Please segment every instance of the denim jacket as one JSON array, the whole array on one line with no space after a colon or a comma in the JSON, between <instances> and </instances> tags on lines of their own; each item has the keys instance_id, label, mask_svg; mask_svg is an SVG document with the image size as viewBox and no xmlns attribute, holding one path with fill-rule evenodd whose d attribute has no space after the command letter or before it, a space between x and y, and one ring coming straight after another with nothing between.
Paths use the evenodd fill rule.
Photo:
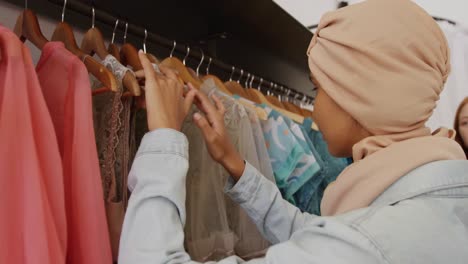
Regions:
<instances>
[{"instance_id":1,"label":"denim jacket","mask_svg":"<svg viewBox=\"0 0 468 264\"><path fill-rule=\"evenodd\" d=\"M229 196L243 207L262 233L272 244L264 258L245 261L235 255L217 262L221 264L256 263L294 264L299 263L380 263L393 264L468 263L468 161L440 161L427 164L411 172L390 187L368 207L331 217L321 217L301 212L282 198L275 184L265 178L248 163L241 179L235 184L229 180L225 190ZM129 187L132 193L125 219L120 246L119 264L194 263L184 249L185 191L186 174L188 167L188 145L186 137L181 133L167 129L159 129L146 134L142 141L129 177Z\"/></svg>"}]
</instances>

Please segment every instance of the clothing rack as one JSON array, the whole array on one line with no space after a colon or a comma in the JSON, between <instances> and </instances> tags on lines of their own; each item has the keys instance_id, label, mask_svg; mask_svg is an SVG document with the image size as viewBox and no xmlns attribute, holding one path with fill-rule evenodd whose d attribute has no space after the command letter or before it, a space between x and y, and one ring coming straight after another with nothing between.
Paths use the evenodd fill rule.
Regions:
<instances>
[{"instance_id":1,"label":"clothing rack","mask_svg":"<svg viewBox=\"0 0 468 264\"><path fill-rule=\"evenodd\" d=\"M199 60L201 63L203 58L208 61L203 53L202 49L192 50L188 44L181 44L151 32L145 28L129 23L126 20L125 23L119 23L116 28L135 36L145 40L145 43L150 42L178 53ZM92 17L92 10L94 9L94 20L114 28L117 20L122 21L122 20L115 16L104 11L95 8L92 6L76 0L47 0L50 2L57 5L64 6L64 11L71 10L85 16ZM250 73L250 76L256 76L253 80L248 78L245 82L250 84L254 87L260 87L264 90L270 91L276 94L281 94L285 96L300 99L307 102L312 102L314 98L304 94L277 82L263 78L259 78L258 75ZM248 76L249 73L241 68L229 65L219 60L209 57L210 62L208 66L214 66L230 74L230 76L240 76L239 78ZM190 48L190 52L187 53L188 48ZM242 79L240 83L244 83Z\"/></svg>"}]
</instances>

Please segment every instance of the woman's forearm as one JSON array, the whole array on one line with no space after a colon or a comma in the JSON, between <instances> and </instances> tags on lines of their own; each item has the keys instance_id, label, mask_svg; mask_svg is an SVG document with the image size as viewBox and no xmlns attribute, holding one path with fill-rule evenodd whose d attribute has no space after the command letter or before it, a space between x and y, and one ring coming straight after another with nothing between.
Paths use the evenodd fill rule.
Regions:
<instances>
[{"instance_id":1,"label":"woman's forearm","mask_svg":"<svg viewBox=\"0 0 468 264\"><path fill-rule=\"evenodd\" d=\"M190 259L183 246L184 238L183 228L185 220L185 181L188 168L188 144L184 135L174 130L166 129L159 129L146 134L142 141L129 177L129 187L132 192L125 218L120 245L119 263L136 263L140 264L153 263L166 263L168 259L172 259L174 263L188 263Z\"/></svg>"},{"instance_id":2,"label":"woman's forearm","mask_svg":"<svg viewBox=\"0 0 468 264\"><path fill-rule=\"evenodd\" d=\"M299 209L283 199L279 190L276 185L263 176L260 172L247 162L242 175L237 181L233 178L229 179L225 190L228 195L243 208L254 222L259 230L267 240L274 244L286 241L298 229L300 229L307 222L318 216L302 213Z\"/></svg>"}]
</instances>

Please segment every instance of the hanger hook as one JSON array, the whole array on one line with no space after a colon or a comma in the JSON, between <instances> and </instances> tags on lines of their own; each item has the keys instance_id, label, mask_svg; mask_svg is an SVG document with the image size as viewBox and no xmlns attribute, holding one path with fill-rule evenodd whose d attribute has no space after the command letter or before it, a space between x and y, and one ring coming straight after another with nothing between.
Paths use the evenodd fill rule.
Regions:
<instances>
[{"instance_id":1,"label":"hanger hook","mask_svg":"<svg viewBox=\"0 0 468 264\"><path fill-rule=\"evenodd\" d=\"M229 80L229 81L233 81L232 77L233 77L235 71L235 67L233 65L232 68L231 74Z\"/></svg>"},{"instance_id":2,"label":"hanger hook","mask_svg":"<svg viewBox=\"0 0 468 264\"><path fill-rule=\"evenodd\" d=\"M25 0L25 9L28 9L28 2L29 1Z\"/></svg>"},{"instance_id":3,"label":"hanger hook","mask_svg":"<svg viewBox=\"0 0 468 264\"><path fill-rule=\"evenodd\" d=\"M173 46L171 52L170 51L170 56L168 57L173 57L173 54L176 48L177 43L174 39L173 44Z\"/></svg>"},{"instance_id":4,"label":"hanger hook","mask_svg":"<svg viewBox=\"0 0 468 264\"><path fill-rule=\"evenodd\" d=\"M270 82L270 86L267 91L267 94L270 95L271 95L271 91L273 87L273 82Z\"/></svg>"},{"instance_id":5,"label":"hanger hook","mask_svg":"<svg viewBox=\"0 0 468 264\"><path fill-rule=\"evenodd\" d=\"M189 56L190 52L190 48L187 44L186 48L187 52L183 60L183 64L186 65L186 61Z\"/></svg>"},{"instance_id":6,"label":"hanger hook","mask_svg":"<svg viewBox=\"0 0 468 264\"><path fill-rule=\"evenodd\" d=\"M253 87L253 83L255 78L255 74L254 76L253 74L251 80L249 84L249 88L252 88Z\"/></svg>"},{"instance_id":7,"label":"hanger hook","mask_svg":"<svg viewBox=\"0 0 468 264\"><path fill-rule=\"evenodd\" d=\"M259 84L257 88L257 90L261 91L261 86L263 82L263 78L260 78L260 80Z\"/></svg>"},{"instance_id":8,"label":"hanger hook","mask_svg":"<svg viewBox=\"0 0 468 264\"><path fill-rule=\"evenodd\" d=\"M126 43L127 35L128 27L128 23L127 21L125 25L124 38L124 45Z\"/></svg>"},{"instance_id":9,"label":"hanger hook","mask_svg":"<svg viewBox=\"0 0 468 264\"><path fill-rule=\"evenodd\" d=\"M244 74L244 70L242 68L240 71L240 75L238 81L237 79L237 83L241 84L240 83L240 81Z\"/></svg>"},{"instance_id":10,"label":"hanger hook","mask_svg":"<svg viewBox=\"0 0 468 264\"><path fill-rule=\"evenodd\" d=\"M62 22L64 22L65 13L67 2L67 0L64 0L64 3L62 11Z\"/></svg>"},{"instance_id":11,"label":"hanger hook","mask_svg":"<svg viewBox=\"0 0 468 264\"><path fill-rule=\"evenodd\" d=\"M114 44L115 37L117 28L119 23L119 19L117 19L115 23L114 29L112 35L111 44Z\"/></svg>"},{"instance_id":12,"label":"hanger hook","mask_svg":"<svg viewBox=\"0 0 468 264\"><path fill-rule=\"evenodd\" d=\"M206 75L209 75L209 70L212 60L212 59L210 56L209 60L206 70Z\"/></svg>"},{"instance_id":13,"label":"hanger hook","mask_svg":"<svg viewBox=\"0 0 468 264\"><path fill-rule=\"evenodd\" d=\"M92 28L95 28L95 9L93 5L92 8Z\"/></svg>"},{"instance_id":14,"label":"hanger hook","mask_svg":"<svg viewBox=\"0 0 468 264\"><path fill-rule=\"evenodd\" d=\"M143 46L143 50L145 54L147 53L146 46L146 42L148 35L146 27L144 30L144 35Z\"/></svg>"},{"instance_id":15,"label":"hanger hook","mask_svg":"<svg viewBox=\"0 0 468 264\"><path fill-rule=\"evenodd\" d=\"M299 94L297 93L295 93L293 97L293 103L297 103L297 98Z\"/></svg>"},{"instance_id":16,"label":"hanger hook","mask_svg":"<svg viewBox=\"0 0 468 264\"><path fill-rule=\"evenodd\" d=\"M247 88L251 75L252 74L248 73L247 78L245 82L245 86L243 87Z\"/></svg>"},{"instance_id":17,"label":"hanger hook","mask_svg":"<svg viewBox=\"0 0 468 264\"><path fill-rule=\"evenodd\" d=\"M202 54L200 63L199 64L196 69L196 73L198 77L199 75L199 70L204 61L205 56L204 53L203 49L200 48L200 50L201 54Z\"/></svg>"}]
</instances>

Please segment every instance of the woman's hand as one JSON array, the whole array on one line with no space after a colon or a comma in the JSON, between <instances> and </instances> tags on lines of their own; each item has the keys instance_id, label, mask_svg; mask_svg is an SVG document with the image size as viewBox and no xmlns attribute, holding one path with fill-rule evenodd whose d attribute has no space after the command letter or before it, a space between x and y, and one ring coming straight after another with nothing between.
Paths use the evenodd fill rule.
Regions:
<instances>
[{"instance_id":1,"label":"woman's hand","mask_svg":"<svg viewBox=\"0 0 468 264\"><path fill-rule=\"evenodd\" d=\"M148 127L150 131L162 128L168 128L180 131L182 123L189 111L194 99L195 93L193 89L184 96L183 93L183 85L179 80L177 74L172 70L163 66L160 67L161 73L156 72L153 68L151 63L143 52L139 51L139 57L143 67L143 71L136 72L137 78L145 78L145 100L147 111Z\"/></svg>"},{"instance_id":2,"label":"woman's hand","mask_svg":"<svg viewBox=\"0 0 468 264\"><path fill-rule=\"evenodd\" d=\"M228 171L235 181L238 181L244 172L245 166L244 161L231 142L227 133L224 123L224 119L225 109L223 104L219 98L214 95L212 97L216 105L212 104L206 95L201 92L191 88L189 93L195 92L195 103L199 109L205 114L195 113L193 117L196 124L201 130L203 134L208 150L212 158L223 166Z\"/></svg>"}]
</instances>

